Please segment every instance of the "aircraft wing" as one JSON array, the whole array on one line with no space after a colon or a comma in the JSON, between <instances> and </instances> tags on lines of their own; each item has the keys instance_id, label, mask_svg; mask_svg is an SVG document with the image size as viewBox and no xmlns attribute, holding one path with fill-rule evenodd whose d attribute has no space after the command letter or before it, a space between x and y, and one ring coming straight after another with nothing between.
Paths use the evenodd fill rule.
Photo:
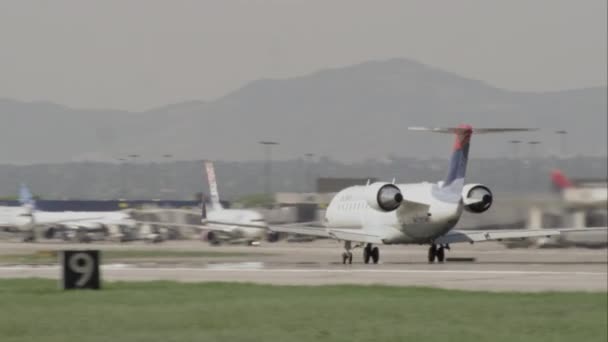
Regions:
<instances>
[{"instance_id":1,"label":"aircraft wing","mask_svg":"<svg viewBox=\"0 0 608 342\"><path fill-rule=\"evenodd\" d=\"M191 224L173 223L169 222L155 221L146 221L134 220L135 223L140 224L156 225L169 227L184 228L202 229L207 228L203 225Z\"/></svg>"},{"instance_id":2,"label":"aircraft wing","mask_svg":"<svg viewBox=\"0 0 608 342\"><path fill-rule=\"evenodd\" d=\"M221 225L217 225L207 222L207 224L188 224L176 223L157 221L134 221L139 224L156 225L165 227L178 228L183 228L199 230L204 231L215 231L227 233L232 233L236 228L243 227L241 224L240 226L234 225L226 225L225 223ZM264 228L266 227L261 227L255 226L258 228Z\"/></svg>"},{"instance_id":3,"label":"aircraft wing","mask_svg":"<svg viewBox=\"0 0 608 342\"><path fill-rule=\"evenodd\" d=\"M188 224L176 223L157 221L141 221L135 220L136 223L140 224L157 225L166 227L183 228L195 229L199 230L210 231L217 231L227 233L232 233L235 229L242 228L250 228L267 229L268 227L264 225L246 224L235 222L217 221L209 220L205 220L200 224Z\"/></svg>"},{"instance_id":4,"label":"aircraft wing","mask_svg":"<svg viewBox=\"0 0 608 342\"><path fill-rule=\"evenodd\" d=\"M36 219L34 223L37 225L41 225L62 224L78 223L89 222L98 222L103 223L101 222L108 221L103 217L92 217L90 218L80 218L68 219L46 220L40 220Z\"/></svg>"},{"instance_id":5,"label":"aircraft wing","mask_svg":"<svg viewBox=\"0 0 608 342\"><path fill-rule=\"evenodd\" d=\"M538 237L545 237L558 236L566 232L584 232L601 230L605 230L608 228L564 228L560 229L527 229L505 230L478 231L456 230L451 231L434 241L438 244L446 244L466 242L470 243L511 239L520 239Z\"/></svg>"},{"instance_id":6,"label":"aircraft wing","mask_svg":"<svg viewBox=\"0 0 608 342\"><path fill-rule=\"evenodd\" d=\"M266 229L268 225L262 224L250 224L238 222L222 221L217 221L205 219L203 219L202 222L203 227L206 226L222 226L247 228L251 228Z\"/></svg>"},{"instance_id":7,"label":"aircraft wing","mask_svg":"<svg viewBox=\"0 0 608 342\"><path fill-rule=\"evenodd\" d=\"M271 231L309 236L313 236L329 238L339 240L365 243L382 244L383 242L379 236L362 233L360 229L350 229L346 228L342 229L333 229L313 227L278 226L270 226L269 228Z\"/></svg>"},{"instance_id":8,"label":"aircraft wing","mask_svg":"<svg viewBox=\"0 0 608 342\"><path fill-rule=\"evenodd\" d=\"M277 232L292 234L296 234L310 236L316 236L320 237L333 238L325 228L308 227L284 226L270 226L269 229L270 231Z\"/></svg>"}]
</instances>

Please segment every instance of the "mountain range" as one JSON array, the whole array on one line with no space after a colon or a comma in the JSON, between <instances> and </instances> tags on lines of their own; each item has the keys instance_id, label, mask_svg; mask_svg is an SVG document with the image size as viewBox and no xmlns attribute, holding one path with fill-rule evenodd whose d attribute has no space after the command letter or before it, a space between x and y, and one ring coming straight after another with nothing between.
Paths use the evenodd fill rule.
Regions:
<instances>
[{"instance_id":1,"label":"mountain range","mask_svg":"<svg viewBox=\"0 0 608 342\"><path fill-rule=\"evenodd\" d=\"M544 142L526 153L606 156L607 146L607 87L599 87L549 92L519 92L502 89L407 59L394 59L383 61L373 61L341 68L323 70L304 76L285 79L265 79L254 81L214 101L193 101L169 105L141 112L131 112L108 109L79 109L46 102L23 102L0 98L0 164L81 161L112 161L135 153L147 160L160 160L163 154L173 154L176 159L259 160L264 157L259 140L273 140L281 143L274 148L273 158L284 159L298 158L308 152L344 161L390 158L394 156L424 158L447 157L452 138L407 131L407 126L449 126L465 123L480 127L533 127L542 129L538 132L474 137L473 153L480 157L499 156L511 152L508 140L539 141ZM569 131L564 137L554 133L558 130Z\"/></svg>"}]
</instances>

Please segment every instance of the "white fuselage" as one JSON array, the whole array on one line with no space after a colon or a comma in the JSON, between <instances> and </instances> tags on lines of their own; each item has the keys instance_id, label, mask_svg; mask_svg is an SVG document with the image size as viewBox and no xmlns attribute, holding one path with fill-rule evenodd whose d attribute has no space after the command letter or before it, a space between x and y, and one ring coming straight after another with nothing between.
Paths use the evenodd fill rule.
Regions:
<instances>
[{"instance_id":1,"label":"white fuselage","mask_svg":"<svg viewBox=\"0 0 608 342\"><path fill-rule=\"evenodd\" d=\"M608 199L608 188L603 184L598 184L600 185L589 187L573 187L564 189L562 193L563 198L566 205L574 208L591 209L595 208L599 209L603 209L607 207Z\"/></svg>"},{"instance_id":2,"label":"white fuselage","mask_svg":"<svg viewBox=\"0 0 608 342\"><path fill-rule=\"evenodd\" d=\"M110 225L122 225L135 226L135 221L131 219L128 213L120 211L106 212L74 212L70 211L58 212L36 211L33 213L34 219L33 222L29 213L24 207L0 207L0 226L10 226L18 228L30 225L32 222L38 225L59 225L69 227L80 227L92 229Z\"/></svg>"},{"instance_id":3,"label":"white fuselage","mask_svg":"<svg viewBox=\"0 0 608 342\"><path fill-rule=\"evenodd\" d=\"M347 188L341 191L333 198L326 211L325 226L331 230L356 231L361 234L368 233L372 235L381 236L384 243L390 244L403 243L427 243L451 230L457 223L463 210L463 206L460 194L458 196L441 193L437 184L431 183L414 183L412 184L396 184L403 195L403 202L397 210L385 212L374 209L368 205L363 194L366 186L355 186ZM409 205L408 199L417 204Z\"/></svg>"},{"instance_id":4,"label":"white fuselage","mask_svg":"<svg viewBox=\"0 0 608 342\"><path fill-rule=\"evenodd\" d=\"M8 207L2 206L0 209L0 226L3 227L19 228L20 227L28 224L32 221L26 210L20 207Z\"/></svg>"},{"instance_id":5,"label":"white fuselage","mask_svg":"<svg viewBox=\"0 0 608 342\"><path fill-rule=\"evenodd\" d=\"M266 233L266 227L267 225L263 216L256 211L243 209L222 209L218 210L213 210L207 213L207 220L215 222L226 222L223 231L236 238L241 238L255 240L263 239ZM250 226L259 226L259 228L255 227L247 227Z\"/></svg>"}]
</instances>

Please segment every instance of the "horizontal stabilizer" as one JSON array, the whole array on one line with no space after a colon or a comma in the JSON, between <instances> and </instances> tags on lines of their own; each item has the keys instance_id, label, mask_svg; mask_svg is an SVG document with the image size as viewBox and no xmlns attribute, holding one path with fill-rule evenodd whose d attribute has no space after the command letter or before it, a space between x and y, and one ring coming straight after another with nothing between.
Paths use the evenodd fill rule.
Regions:
<instances>
[{"instance_id":1,"label":"horizontal stabilizer","mask_svg":"<svg viewBox=\"0 0 608 342\"><path fill-rule=\"evenodd\" d=\"M408 127L408 130L413 131L420 131L438 133L446 133L459 134L471 129L466 127L450 127L442 128L420 127ZM472 132L472 133L477 134L500 133L505 132L521 132L534 131L539 130L536 128L472 128Z\"/></svg>"}]
</instances>

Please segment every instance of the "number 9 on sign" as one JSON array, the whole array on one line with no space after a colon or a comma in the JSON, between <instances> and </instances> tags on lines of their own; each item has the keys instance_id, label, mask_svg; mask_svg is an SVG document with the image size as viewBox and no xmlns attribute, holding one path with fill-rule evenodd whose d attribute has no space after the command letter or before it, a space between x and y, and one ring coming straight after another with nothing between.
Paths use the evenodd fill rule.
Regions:
<instances>
[{"instance_id":1,"label":"number 9 on sign","mask_svg":"<svg viewBox=\"0 0 608 342\"><path fill-rule=\"evenodd\" d=\"M86 251L64 251L62 260L63 274L63 289L100 289L99 255L99 251L88 250Z\"/></svg>"}]
</instances>

